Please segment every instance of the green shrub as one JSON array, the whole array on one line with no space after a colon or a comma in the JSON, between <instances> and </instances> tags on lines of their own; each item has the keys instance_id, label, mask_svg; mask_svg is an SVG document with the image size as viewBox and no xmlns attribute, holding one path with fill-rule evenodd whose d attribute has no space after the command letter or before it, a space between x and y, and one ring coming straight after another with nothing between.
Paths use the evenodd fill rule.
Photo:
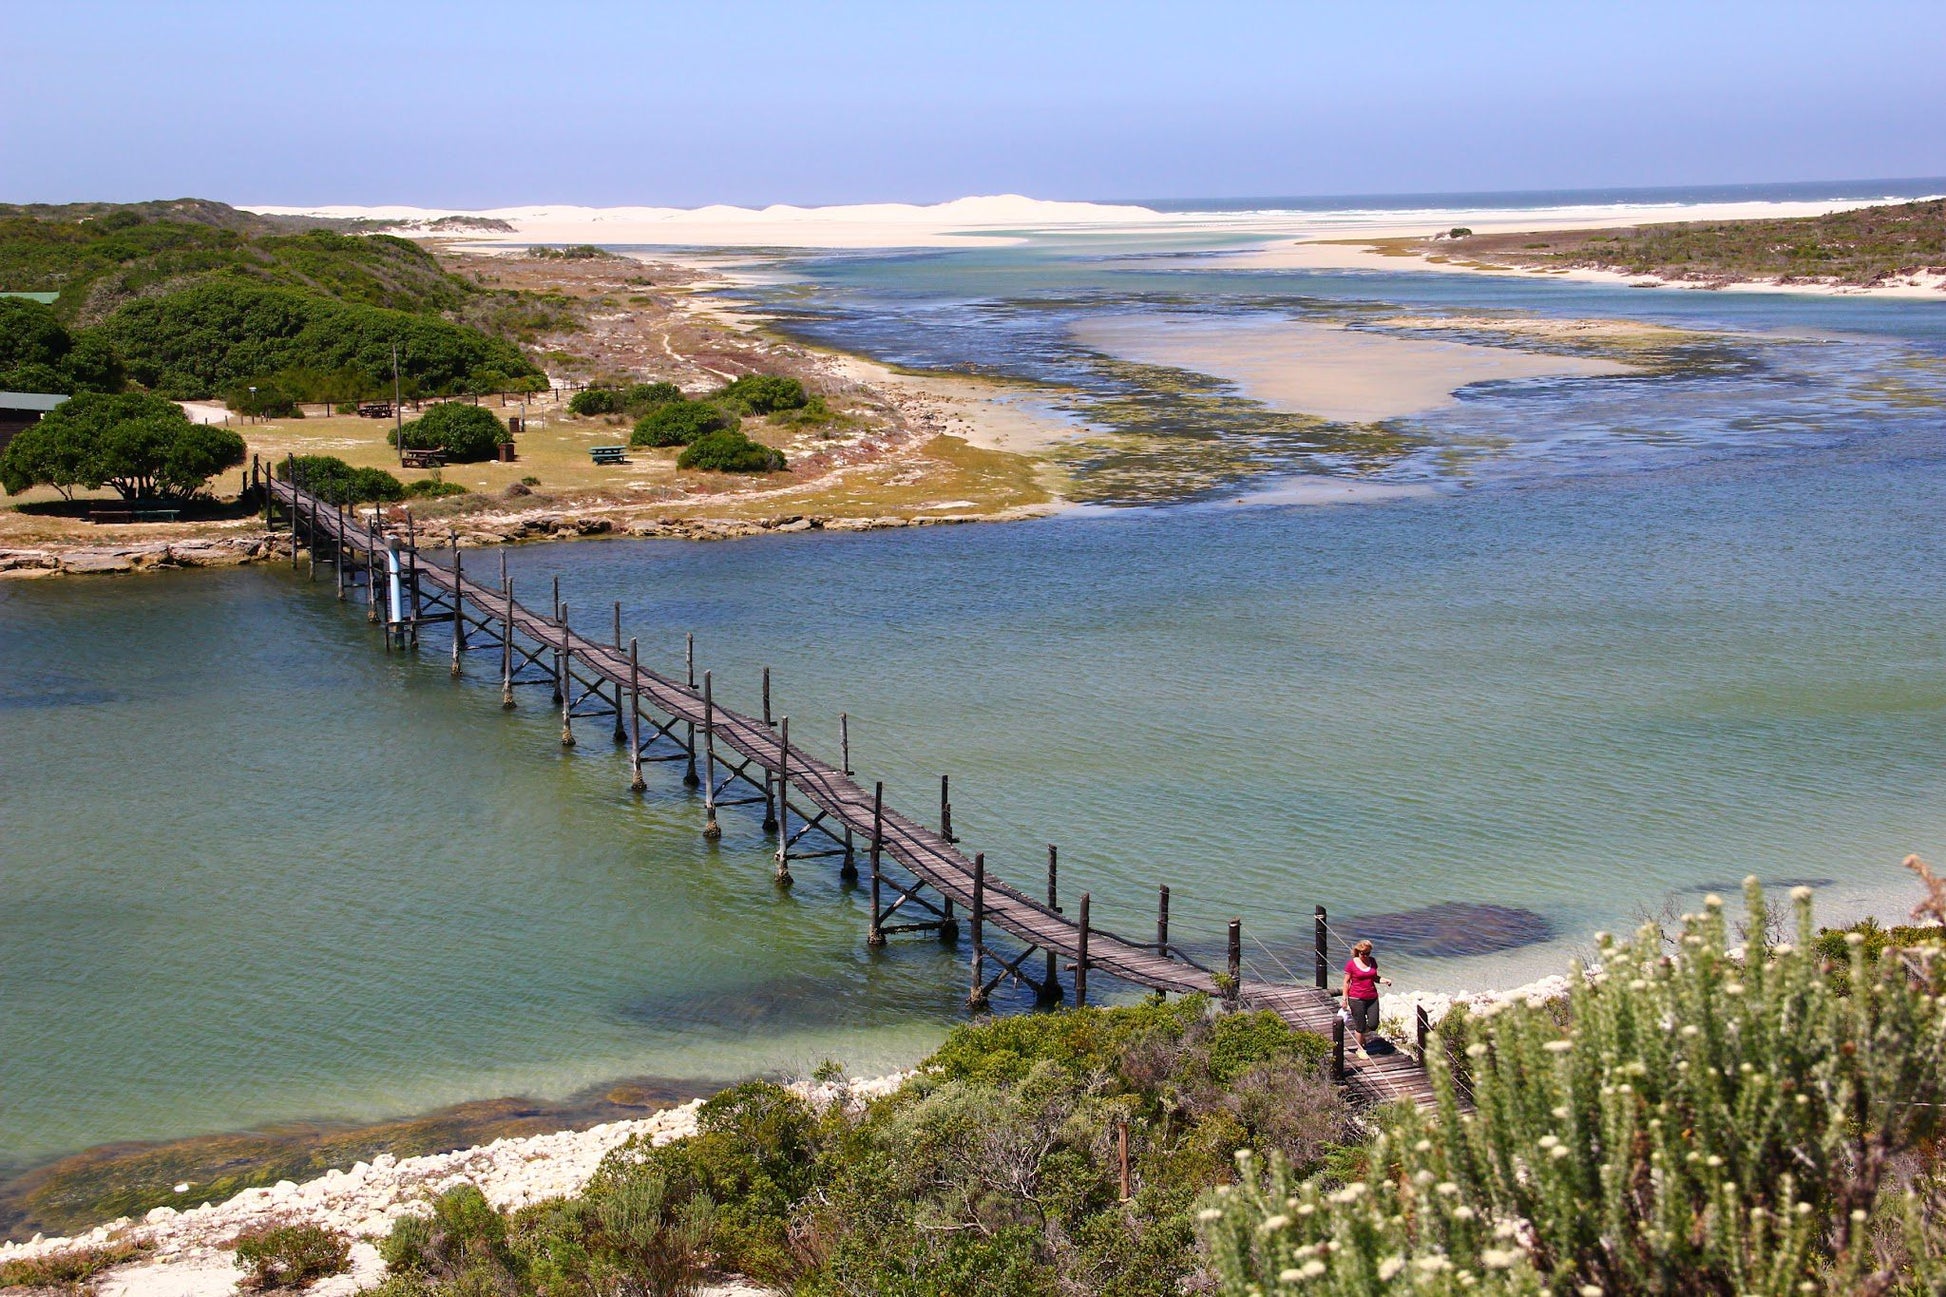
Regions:
<instances>
[{"instance_id":1,"label":"green shrub","mask_svg":"<svg viewBox=\"0 0 1946 1297\"><path fill-rule=\"evenodd\" d=\"M0 1289L57 1290L78 1294L89 1290L90 1282L105 1271L138 1259L153 1249L151 1244L119 1241L93 1247L84 1247L27 1258L0 1262Z\"/></svg>"},{"instance_id":2,"label":"green shrub","mask_svg":"<svg viewBox=\"0 0 1946 1297\"><path fill-rule=\"evenodd\" d=\"M712 432L735 430L739 421L735 414L711 403L680 401L653 406L636 422L630 440L631 446L666 447L690 444Z\"/></svg>"},{"instance_id":3,"label":"green shrub","mask_svg":"<svg viewBox=\"0 0 1946 1297\"><path fill-rule=\"evenodd\" d=\"M404 489L407 495L414 498L439 499L468 493L468 489L461 484L428 478L416 480L406 485Z\"/></svg>"},{"instance_id":4,"label":"green shrub","mask_svg":"<svg viewBox=\"0 0 1946 1297\"><path fill-rule=\"evenodd\" d=\"M294 473L297 483L327 503L341 505L375 502L394 502L405 498L408 490L394 475L382 469L353 466L334 456L312 455L287 458L274 464L274 471L280 480L290 480Z\"/></svg>"},{"instance_id":5,"label":"green shrub","mask_svg":"<svg viewBox=\"0 0 1946 1297\"><path fill-rule=\"evenodd\" d=\"M1939 1136L1946 1095L1946 1011L1893 960L1868 961L1862 934L1849 935L1842 986L1827 976L1812 922L1809 889L1797 889L1797 939L1768 950L1733 948L1718 898L1684 921L1673 959L1653 926L1623 944L1602 938L1598 976L1574 975L1565 1018L1549 1008L1513 1007L1474 1021L1471 1112L1435 1051L1436 1113L1403 1106L1381 1111L1365 1177L1335 1191L1296 1181L1278 1158L1208 1206L1206 1237L1226 1293L1271 1291L1289 1274L1312 1292L1340 1294L1425 1283L1447 1292L1468 1276L1490 1292L1751 1293L1931 1291L1946 1278L1946 1228L1935 1183L1914 1156ZM1748 880L1749 932L1768 931L1763 896Z\"/></svg>"},{"instance_id":6,"label":"green shrub","mask_svg":"<svg viewBox=\"0 0 1946 1297\"><path fill-rule=\"evenodd\" d=\"M452 462L478 462L495 459L500 444L507 439L507 428L489 409L464 402L439 402L426 407L422 415L388 434L388 442L397 446L401 434L408 449L444 449Z\"/></svg>"},{"instance_id":7,"label":"green shrub","mask_svg":"<svg viewBox=\"0 0 1946 1297\"><path fill-rule=\"evenodd\" d=\"M781 452L753 441L739 431L726 429L704 434L690 443L677 459L678 469L694 469L733 473L761 473L785 470L785 458Z\"/></svg>"},{"instance_id":8,"label":"green shrub","mask_svg":"<svg viewBox=\"0 0 1946 1297\"><path fill-rule=\"evenodd\" d=\"M715 399L745 414L761 416L805 407L810 400L800 380L778 375L751 374L742 376L730 382L715 394Z\"/></svg>"},{"instance_id":9,"label":"green shrub","mask_svg":"<svg viewBox=\"0 0 1946 1297\"><path fill-rule=\"evenodd\" d=\"M260 1290L305 1288L320 1278L345 1272L349 1267L350 1242L345 1236L321 1226L308 1224L262 1226L245 1231L236 1238L237 1262L248 1271L244 1286Z\"/></svg>"},{"instance_id":10,"label":"green shrub","mask_svg":"<svg viewBox=\"0 0 1946 1297\"><path fill-rule=\"evenodd\" d=\"M240 435L223 427L195 424L171 401L145 393L80 393L16 434L0 457L0 486L15 494L37 485L51 485L71 500L74 490L111 486L125 499L187 500L201 492L211 476L244 462L246 447Z\"/></svg>"},{"instance_id":11,"label":"green shrub","mask_svg":"<svg viewBox=\"0 0 1946 1297\"><path fill-rule=\"evenodd\" d=\"M639 417L660 406L682 402L686 399L680 388L671 382L660 381L652 383L634 384L623 393L621 399L622 409L629 414Z\"/></svg>"},{"instance_id":12,"label":"green shrub","mask_svg":"<svg viewBox=\"0 0 1946 1297\"><path fill-rule=\"evenodd\" d=\"M568 408L571 414L584 417L620 413L624 408L622 392L612 388L591 387L577 393L570 399Z\"/></svg>"},{"instance_id":13,"label":"green shrub","mask_svg":"<svg viewBox=\"0 0 1946 1297\"><path fill-rule=\"evenodd\" d=\"M74 334L61 323L52 307L28 299L0 297L0 390L71 394L78 391L116 392L126 384L123 362L110 344L91 333Z\"/></svg>"}]
</instances>

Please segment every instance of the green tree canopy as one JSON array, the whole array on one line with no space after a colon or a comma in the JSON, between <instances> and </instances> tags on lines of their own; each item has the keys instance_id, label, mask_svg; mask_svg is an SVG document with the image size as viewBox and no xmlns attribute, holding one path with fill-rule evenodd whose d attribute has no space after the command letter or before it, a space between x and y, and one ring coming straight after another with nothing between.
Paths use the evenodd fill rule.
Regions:
<instances>
[{"instance_id":1,"label":"green tree canopy","mask_svg":"<svg viewBox=\"0 0 1946 1297\"><path fill-rule=\"evenodd\" d=\"M333 300L293 290L216 279L176 293L130 302L110 316L100 331L126 357L131 375L144 385L177 398L196 398L274 377L300 390L303 374L356 374L367 392L390 391L393 349L397 344L400 370L408 393L453 393L477 387L476 374L495 374L502 382L537 377L539 372L514 344L435 317ZM306 399L327 399L339 393L296 390Z\"/></svg>"},{"instance_id":2,"label":"green tree canopy","mask_svg":"<svg viewBox=\"0 0 1946 1297\"><path fill-rule=\"evenodd\" d=\"M0 390L71 394L77 391L118 391L124 384L125 375L121 360L106 341L87 332L75 337L60 321L51 307L28 299L0 297Z\"/></svg>"},{"instance_id":3,"label":"green tree canopy","mask_svg":"<svg viewBox=\"0 0 1946 1297\"><path fill-rule=\"evenodd\" d=\"M679 401L653 406L635 424L629 443L634 446L665 447L689 444L708 433L721 430L734 430L740 422L736 414L710 402Z\"/></svg>"},{"instance_id":4,"label":"green tree canopy","mask_svg":"<svg viewBox=\"0 0 1946 1297\"><path fill-rule=\"evenodd\" d=\"M125 499L186 499L199 493L212 475L242 463L246 452L242 437L225 428L193 424L172 401L144 393L81 393L16 435L0 458L0 486L15 494L37 485L51 485L69 499L76 488L112 487Z\"/></svg>"},{"instance_id":5,"label":"green tree canopy","mask_svg":"<svg viewBox=\"0 0 1946 1297\"><path fill-rule=\"evenodd\" d=\"M477 462L495 458L499 445L508 438L506 426L486 408L462 402L440 402L428 407L420 418L408 422L403 426L404 446L410 449L442 449L453 462ZM397 432L388 435L388 440L397 445Z\"/></svg>"},{"instance_id":6,"label":"green tree canopy","mask_svg":"<svg viewBox=\"0 0 1946 1297\"><path fill-rule=\"evenodd\" d=\"M407 492L405 485L394 475L382 469L353 466L335 456L311 455L291 457L274 465L276 474L283 481L295 478L298 484L327 503L345 505L369 502L390 502L405 499Z\"/></svg>"},{"instance_id":7,"label":"green tree canopy","mask_svg":"<svg viewBox=\"0 0 1946 1297\"><path fill-rule=\"evenodd\" d=\"M716 393L716 399L751 415L768 415L779 411L805 407L809 398L801 382L797 379L778 375L751 374L736 378Z\"/></svg>"},{"instance_id":8,"label":"green tree canopy","mask_svg":"<svg viewBox=\"0 0 1946 1297\"><path fill-rule=\"evenodd\" d=\"M698 469L732 473L760 473L784 470L786 463L781 452L753 441L738 430L719 430L699 437L686 448L678 458L677 465L679 469Z\"/></svg>"}]
</instances>

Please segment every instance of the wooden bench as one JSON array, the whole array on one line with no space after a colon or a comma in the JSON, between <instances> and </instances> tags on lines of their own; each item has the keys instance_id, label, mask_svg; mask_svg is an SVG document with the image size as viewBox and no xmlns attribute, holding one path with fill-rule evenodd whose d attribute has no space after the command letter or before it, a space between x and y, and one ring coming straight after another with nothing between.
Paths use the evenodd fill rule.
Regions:
<instances>
[{"instance_id":1,"label":"wooden bench","mask_svg":"<svg viewBox=\"0 0 1946 1297\"><path fill-rule=\"evenodd\" d=\"M90 510L88 516L91 524L125 524L141 522L177 522L181 510L173 508L155 508L151 509L126 509Z\"/></svg>"},{"instance_id":2,"label":"wooden bench","mask_svg":"<svg viewBox=\"0 0 1946 1297\"><path fill-rule=\"evenodd\" d=\"M390 402L361 402L357 407L357 416L368 418L388 418L393 416L393 408Z\"/></svg>"},{"instance_id":3,"label":"wooden bench","mask_svg":"<svg viewBox=\"0 0 1946 1297\"><path fill-rule=\"evenodd\" d=\"M427 469L443 467L446 460L446 451L435 449L407 449L402 453L401 464L405 467Z\"/></svg>"},{"instance_id":4,"label":"wooden bench","mask_svg":"<svg viewBox=\"0 0 1946 1297\"><path fill-rule=\"evenodd\" d=\"M591 459L595 465L610 465L626 463L626 446L596 446L590 448Z\"/></svg>"}]
</instances>

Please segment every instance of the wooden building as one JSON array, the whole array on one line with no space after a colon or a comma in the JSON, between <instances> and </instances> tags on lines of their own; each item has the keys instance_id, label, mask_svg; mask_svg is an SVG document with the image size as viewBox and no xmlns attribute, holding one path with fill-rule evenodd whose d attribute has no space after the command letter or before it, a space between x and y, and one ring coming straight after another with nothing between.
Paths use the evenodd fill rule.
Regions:
<instances>
[{"instance_id":1,"label":"wooden building","mask_svg":"<svg viewBox=\"0 0 1946 1297\"><path fill-rule=\"evenodd\" d=\"M4 450L15 434L22 429L39 421L42 416L69 398L60 394L25 393L0 391L0 452Z\"/></svg>"}]
</instances>

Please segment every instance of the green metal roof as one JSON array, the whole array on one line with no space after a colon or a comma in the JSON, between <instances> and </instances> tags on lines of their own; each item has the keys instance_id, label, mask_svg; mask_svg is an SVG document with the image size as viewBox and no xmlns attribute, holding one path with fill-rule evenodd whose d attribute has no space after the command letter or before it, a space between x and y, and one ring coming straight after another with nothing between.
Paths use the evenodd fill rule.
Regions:
<instances>
[{"instance_id":1,"label":"green metal roof","mask_svg":"<svg viewBox=\"0 0 1946 1297\"><path fill-rule=\"evenodd\" d=\"M0 409L9 410L32 410L44 413L50 411L70 398L66 395L56 394L5 392L0 390Z\"/></svg>"},{"instance_id":2,"label":"green metal roof","mask_svg":"<svg viewBox=\"0 0 1946 1297\"><path fill-rule=\"evenodd\" d=\"M59 297L59 292L11 291L0 291L0 297L25 298L47 305L53 305Z\"/></svg>"}]
</instances>

